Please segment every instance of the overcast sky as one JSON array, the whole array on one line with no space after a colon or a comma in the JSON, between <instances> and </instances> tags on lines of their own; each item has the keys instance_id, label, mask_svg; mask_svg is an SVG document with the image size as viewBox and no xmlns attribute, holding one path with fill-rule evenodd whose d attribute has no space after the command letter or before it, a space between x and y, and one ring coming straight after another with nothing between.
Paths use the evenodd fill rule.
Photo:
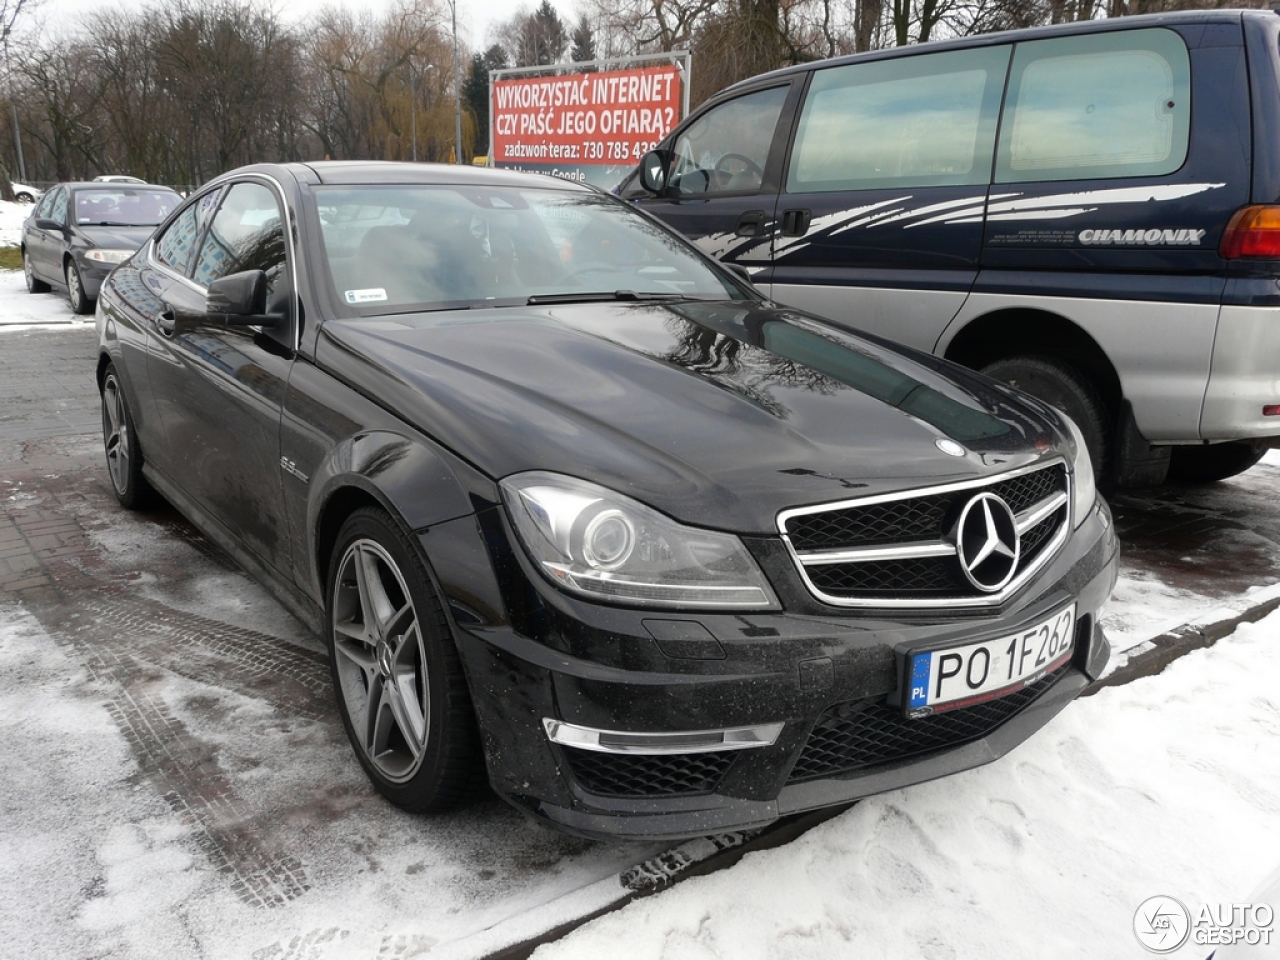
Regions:
<instances>
[{"instance_id":1,"label":"overcast sky","mask_svg":"<svg viewBox=\"0 0 1280 960\"><path fill-rule=\"evenodd\" d=\"M494 25L510 18L521 9L532 10L540 0L458 0L458 27L460 43L474 50L483 49ZM34 24L38 19L48 27L70 27L80 22L84 16L115 6L136 10L163 0L39 0L39 5L27 22ZM393 0L327 0L321 3L314 0L275 0L271 5L280 10L287 19L299 19L326 5L338 5L353 9L370 9L381 13L390 7ZM578 17L578 6L575 0L550 0L568 26Z\"/></svg>"}]
</instances>

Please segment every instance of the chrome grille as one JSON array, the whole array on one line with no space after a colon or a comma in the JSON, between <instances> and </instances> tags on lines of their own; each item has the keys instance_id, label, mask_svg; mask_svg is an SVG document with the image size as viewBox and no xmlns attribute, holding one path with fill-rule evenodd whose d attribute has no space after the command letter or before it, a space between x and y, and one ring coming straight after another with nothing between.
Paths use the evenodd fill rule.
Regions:
<instances>
[{"instance_id":1,"label":"chrome grille","mask_svg":"<svg viewBox=\"0 0 1280 960\"><path fill-rule=\"evenodd\" d=\"M1069 479L1065 463L1057 460L996 477L788 511L779 516L779 529L808 588L820 600L838 606L861 607L926 606L983 606L1002 602L1048 562L1065 540L1069 529ZM965 573L957 552L954 529L963 508L979 493L995 494L1011 508L1020 543L1020 556L1011 581L996 593L980 590Z\"/></svg>"}]
</instances>

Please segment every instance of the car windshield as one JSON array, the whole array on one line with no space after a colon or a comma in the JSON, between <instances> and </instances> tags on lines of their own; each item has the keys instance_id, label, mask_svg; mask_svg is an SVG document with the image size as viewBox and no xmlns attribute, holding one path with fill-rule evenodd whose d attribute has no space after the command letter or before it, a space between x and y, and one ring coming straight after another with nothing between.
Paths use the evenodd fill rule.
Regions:
<instances>
[{"instance_id":1,"label":"car windshield","mask_svg":"<svg viewBox=\"0 0 1280 960\"><path fill-rule=\"evenodd\" d=\"M74 222L81 226L156 226L182 201L178 194L167 189L137 188L125 185L114 185L107 187L75 191Z\"/></svg>"},{"instance_id":2,"label":"car windshield","mask_svg":"<svg viewBox=\"0 0 1280 960\"><path fill-rule=\"evenodd\" d=\"M433 309L618 299L738 299L747 295L677 238L621 203L588 191L484 186L410 186L324 187L315 192L329 273L339 311L346 316L370 316Z\"/></svg>"}]
</instances>

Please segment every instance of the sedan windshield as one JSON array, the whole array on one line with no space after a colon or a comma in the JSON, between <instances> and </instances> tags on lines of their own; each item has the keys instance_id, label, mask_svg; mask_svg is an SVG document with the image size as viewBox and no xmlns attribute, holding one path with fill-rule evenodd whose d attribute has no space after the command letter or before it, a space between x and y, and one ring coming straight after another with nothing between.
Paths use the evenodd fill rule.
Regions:
<instances>
[{"instance_id":1,"label":"sedan windshield","mask_svg":"<svg viewBox=\"0 0 1280 960\"><path fill-rule=\"evenodd\" d=\"M123 185L113 185L109 187L77 190L74 194L75 223L80 226L156 226L182 201L178 194L168 189L140 188Z\"/></svg>"},{"instance_id":2,"label":"sedan windshield","mask_svg":"<svg viewBox=\"0 0 1280 960\"><path fill-rule=\"evenodd\" d=\"M587 191L480 186L428 186L326 187L315 191L329 273L338 309L346 316L371 316L431 309L600 300L689 299L736 299L747 296L679 239L619 202Z\"/></svg>"}]
</instances>

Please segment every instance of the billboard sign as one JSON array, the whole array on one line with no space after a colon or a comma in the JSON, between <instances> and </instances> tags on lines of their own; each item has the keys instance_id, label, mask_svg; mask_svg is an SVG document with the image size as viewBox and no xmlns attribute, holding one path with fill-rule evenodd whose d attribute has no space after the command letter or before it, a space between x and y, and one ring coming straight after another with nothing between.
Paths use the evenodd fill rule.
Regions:
<instances>
[{"instance_id":1,"label":"billboard sign","mask_svg":"<svg viewBox=\"0 0 1280 960\"><path fill-rule=\"evenodd\" d=\"M493 72L491 86L491 134L490 164L496 167L541 172L611 188L676 125L684 114L686 66L670 62L671 54L666 55L668 62L651 66L551 75L527 76L528 70Z\"/></svg>"}]
</instances>

